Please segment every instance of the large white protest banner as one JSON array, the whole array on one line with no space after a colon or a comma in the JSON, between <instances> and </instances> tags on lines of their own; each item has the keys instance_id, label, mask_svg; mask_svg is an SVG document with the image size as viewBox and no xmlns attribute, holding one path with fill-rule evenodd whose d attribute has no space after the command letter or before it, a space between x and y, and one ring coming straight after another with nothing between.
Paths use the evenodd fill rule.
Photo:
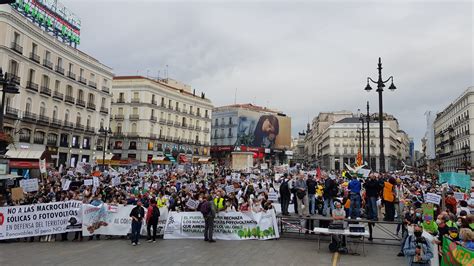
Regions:
<instances>
[{"instance_id":1,"label":"large white protest banner","mask_svg":"<svg viewBox=\"0 0 474 266\"><path fill-rule=\"evenodd\" d=\"M99 206L95 206L87 204L84 204L83 211L83 216L82 231L84 236L88 236L98 234L124 236L131 232L131 222L130 213L134 206L130 205L114 205L102 204ZM166 207L164 208L160 208L160 216L158 224L158 234L162 236L164 229L163 231L167 218L168 212ZM146 235L146 223L143 222L141 235Z\"/></svg>"},{"instance_id":2,"label":"large white protest banner","mask_svg":"<svg viewBox=\"0 0 474 266\"><path fill-rule=\"evenodd\" d=\"M38 179L36 178L32 178L34 179L24 179L20 180L20 187L22 187L25 193L26 192L31 192L38 191Z\"/></svg>"},{"instance_id":3,"label":"large white protest banner","mask_svg":"<svg viewBox=\"0 0 474 266\"><path fill-rule=\"evenodd\" d=\"M274 239L279 237L278 227L276 217L274 212L261 212L257 213L251 212L225 212L217 215L214 221L214 238L224 240L249 240L253 239L260 240ZM164 235L164 239L202 239L204 230L204 220L201 212L170 212L166 224Z\"/></svg>"},{"instance_id":4,"label":"large white protest banner","mask_svg":"<svg viewBox=\"0 0 474 266\"><path fill-rule=\"evenodd\" d=\"M428 203L433 203L439 205L441 200L441 196L433 193L426 193L425 196L425 202Z\"/></svg>"},{"instance_id":5,"label":"large white protest banner","mask_svg":"<svg viewBox=\"0 0 474 266\"><path fill-rule=\"evenodd\" d=\"M56 234L74 231L80 231L82 227L82 202L78 201L67 201L60 202L41 204L17 206L0 207L0 239L20 238L34 236Z\"/></svg>"}]
</instances>

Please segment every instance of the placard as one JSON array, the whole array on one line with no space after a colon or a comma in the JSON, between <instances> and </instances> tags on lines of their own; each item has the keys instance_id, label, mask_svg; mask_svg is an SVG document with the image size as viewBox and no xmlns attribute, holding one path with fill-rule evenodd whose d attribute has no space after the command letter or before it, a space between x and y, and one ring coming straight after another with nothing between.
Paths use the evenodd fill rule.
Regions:
<instances>
[{"instance_id":1,"label":"placard","mask_svg":"<svg viewBox=\"0 0 474 266\"><path fill-rule=\"evenodd\" d=\"M278 200L278 194L275 192L272 192L268 193L268 200L273 202L277 202Z\"/></svg>"},{"instance_id":2,"label":"placard","mask_svg":"<svg viewBox=\"0 0 474 266\"><path fill-rule=\"evenodd\" d=\"M189 209L196 210L199 205L199 201L196 201L192 199L188 199L187 203L186 204L186 205Z\"/></svg>"},{"instance_id":3,"label":"placard","mask_svg":"<svg viewBox=\"0 0 474 266\"><path fill-rule=\"evenodd\" d=\"M40 172L41 173L43 174L47 172L46 167L46 161L44 158L43 160L39 160L39 164Z\"/></svg>"},{"instance_id":4,"label":"placard","mask_svg":"<svg viewBox=\"0 0 474 266\"><path fill-rule=\"evenodd\" d=\"M428 203L433 203L439 205L441 200L441 196L433 193L426 193L425 196L425 202Z\"/></svg>"},{"instance_id":5,"label":"placard","mask_svg":"<svg viewBox=\"0 0 474 266\"><path fill-rule=\"evenodd\" d=\"M226 186L225 189L226 193L229 194L234 192L234 186L230 185L228 186Z\"/></svg>"},{"instance_id":6,"label":"placard","mask_svg":"<svg viewBox=\"0 0 474 266\"><path fill-rule=\"evenodd\" d=\"M84 179L84 185L87 186L92 186L93 184L93 179Z\"/></svg>"},{"instance_id":7,"label":"placard","mask_svg":"<svg viewBox=\"0 0 474 266\"><path fill-rule=\"evenodd\" d=\"M93 179L93 186L95 187L99 187L100 186L100 182L99 178L94 176Z\"/></svg>"},{"instance_id":8,"label":"placard","mask_svg":"<svg viewBox=\"0 0 474 266\"><path fill-rule=\"evenodd\" d=\"M120 176L116 176L112 178L112 186L119 186L121 184L121 180Z\"/></svg>"},{"instance_id":9,"label":"placard","mask_svg":"<svg viewBox=\"0 0 474 266\"><path fill-rule=\"evenodd\" d=\"M460 192L454 192L454 196L456 200L461 201L459 200L464 200L464 193Z\"/></svg>"},{"instance_id":10,"label":"placard","mask_svg":"<svg viewBox=\"0 0 474 266\"><path fill-rule=\"evenodd\" d=\"M22 187L24 192L31 192L38 191L38 179L36 178L32 178L34 179L26 179L20 180L20 187Z\"/></svg>"},{"instance_id":11,"label":"placard","mask_svg":"<svg viewBox=\"0 0 474 266\"><path fill-rule=\"evenodd\" d=\"M24 199L24 193L23 188L20 187L16 187L11 189L11 197L13 201L16 201Z\"/></svg>"},{"instance_id":12,"label":"placard","mask_svg":"<svg viewBox=\"0 0 474 266\"><path fill-rule=\"evenodd\" d=\"M69 190L70 184L71 184L71 180L62 180L65 182L62 182L62 190L65 191Z\"/></svg>"}]
</instances>

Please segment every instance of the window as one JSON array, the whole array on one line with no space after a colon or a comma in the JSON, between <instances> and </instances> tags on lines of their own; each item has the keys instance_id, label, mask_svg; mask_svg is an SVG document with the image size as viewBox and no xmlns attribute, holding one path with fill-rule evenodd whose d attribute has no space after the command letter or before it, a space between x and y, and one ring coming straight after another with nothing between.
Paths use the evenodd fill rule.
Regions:
<instances>
[{"instance_id":1,"label":"window","mask_svg":"<svg viewBox=\"0 0 474 266\"><path fill-rule=\"evenodd\" d=\"M218 126L219 125L218 120L216 117L215 122L215 126Z\"/></svg>"},{"instance_id":2,"label":"window","mask_svg":"<svg viewBox=\"0 0 474 266\"><path fill-rule=\"evenodd\" d=\"M123 108L121 107L118 108L118 113L119 115L123 115Z\"/></svg>"},{"instance_id":3,"label":"window","mask_svg":"<svg viewBox=\"0 0 474 266\"><path fill-rule=\"evenodd\" d=\"M94 95L95 94L89 93L89 95L88 102L93 104L95 102Z\"/></svg>"},{"instance_id":4,"label":"window","mask_svg":"<svg viewBox=\"0 0 474 266\"><path fill-rule=\"evenodd\" d=\"M19 67L18 62L17 62L14 60L10 60L10 62L8 72L10 74L14 74L12 75L18 76L18 71Z\"/></svg>"},{"instance_id":5,"label":"window","mask_svg":"<svg viewBox=\"0 0 474 266\"><path fill-rule=\"evenodd\" d=\"M80 76L81 78L84 77L84 69L80 68Z\"/></svg>"},{"instance_id":6,"label":"window","mask_svg":"<svg viewBox=\"0 0 474 266\"><path fill-rule=\"evenodd\" d=\"M65 122L69 122L69 110L66 110L65 114L64 118L65 116L64 120Z\"/></svg>"},{"instance_id":7,"label":"window","mask_svg":"<svg viewBox=\"0 0 474 266\"><path fill-rule=\"evenodd\" d=\"M55 82L55 91L58 92L60 91L60 82L61 81L57 80Z\"/></svg>"},{"instance_id":8,"label":"window","mask_svg":"<svg viewBox=\"0 0 474 266\"><path fill-rule=\"evenodd\" d=\"M229 117L229 125L232 125L232 117ZM207 112L207 111L206 110L206 112Z\"/></svg>"},{"instance_id":9,"label":"window","mask_svg":"<svg viewBox=\"0 0 474 266\"><path fill-rule=\"evenodd\" d=\"M49 82L50 84L49 77L47 75L43 75L42 80L42 87L47 88L49 88Z\"/></svg>"},{"instance_id":10,"label":"window","mask_svg":"<svg viewBox=\"0 0 474 266\"><path fill-rule=\"evenodd\" d=\"M136 123L132 123L131 127L131 131L132 133L136 133L137 131L137 124Z\"/></svg>"},{"instance_id":11,"label":"window","mask_svg":"<svg viewBox=\"0 0 474 266\"><path fill-rule=\"evenodd\" d=\"M139 92L134 92L133 95L134 100L135 99L139 99Z\"/></svg>"},{"instance_id":12,"label":"window","mask_svg":"<svg viewBox=\"0 0 474 266\"><path fill-rule=\"evenodd\" d=\"M35 70L31 69L29 70L28 81L30 82L34 82L35 78Z\"/></svg>"},{"instance_id":13,"label":"window","mask_svg":"<svg viewBox=\"0 0 474 266\"><path fill-rule=\"evenodd\" d=\"M57 65L58 67L62 67L62 58L60 57L58 57L57 61Z\"/></svg>"},{"instance_id":14,"label":"window","mask_svg":"<svg viewBox=\"0 0 474 266\"><path fill-rule=\"evenodd\" d=\"M84 96L83 97L83 93L84 95L83 90L79 89L78 92L78 100L83 100Z\"/></svg>"},{"instance_id":15,"label":"window","mask_svg":"<svg viewBox=\"0 0 474 266\"><path fill-rule=\"evenodd\" d=\"M228 130L228 137L232 137L232 130L230 127Z\"/></svg>"},{"instance_id":16,"label":"window","mask_svg":"<svg viewBox=\"0 0 474 266\"><path fill-rule=\"evenodd\" d=\"M56 105L53 110L53 119L57 119L58 108Z\"/></svg>"},{"instance_id":17,"label":"window","mask_svg":"<svg viewBox=\"0 0 474 266\"><path fill-rule=\"evenodd\" d=\"M73 72L73 64L71 63L69 63L69 70L68 68L69 72Z\"/></svg>"},{"instance_id":18,"label":"window","mask_svg":"<svg viewBox=\"0 0 474 266\"><path fill-rule=\"evenodd\" d=\"M91 81L95 81L95 74L91 73L90 74L90 79Z\"/></svg>"},{"instance_id":19,"label":"window","mask_svg":"<svg viewBox=\"0 0 474 266\"><path fill-rule=\"evenodd\" d=\"M101 106L104 107L105 107L106 103L106 101L105 97L102 97L101 102Z\"/></svg>"},{"instance_id":20,"label":"window","mask_svg":"<svg viewBox=\"0 0 474 266\"><path fill-rule=\"evenodd\" d=\"M163 96L161 99L161 105L164 106L164 105L165 100Z\"/></svg>"},{"instance_id":21,"label":"window","mask_svg":"<svg viewBox=\"0 0 474 266\"><path fill-rule=\"evenodd\" d=\"M120 123L118 123L116 128L116 132L118 133L122 133L122 124Z\"/></svg>"},{"instance_id":22,"label":"window","mask_svg":"<svg viewBox=\"0 0 474 266\"><path fill-rule=\"evenodd\" d=\"M45 103L43 102L41 102L40 107L40 111L39 115L41 116L45 116L46 112Z\"/></svg>"},{"instance_id":23,"label":"window","mask_svg":"<svg viewBox=\"0 0 474 266\"><path fill-rule=\"evenodd\" d=\"M168 107L171 108L172 106L172 100L169 100L168 103Z\"/></svg>"},{"instance_id":24,"label":"window","mask_svg":"<svg viewBox=\"0 0 474 266\"><path fill-rule=\"evenodd\" d=\"M45 60L49 62L50 62L51 57L51 53L49 51L45 51Z\"/></svg>"},{"instance_id":25,"label":"window","mask_svg":"<svg viewBox=\"0 0 474 266\"><path fill-rule=\"evenodd\" d=\"M79 113L77 113L76 120L76 124L79 125L81 124L81 114Z\"/></svg>"},{"instance_id":26,"label":"window","mask_svg":"<svg viewBox=\"0 0 474 266\"><path fill-rule=\"evenodd\" d=\"M35 54L33 55L37 54L38 47L37 44L33 43L32 44L32 54Z\"/></svg>"},{"instance_id":27,"label":"window","mask_svg":"<svg viewBox=\"0 0 474 266\"><path fill-rule=\"evenodd\" d=\"M72 86L68 85L67 84L66 95L67 96L72 97L73 93L73 89Z\"/></svg>"},{"instance_id":28,"label":"window","mask_svg":"<svg viewBox=\"0 0 474 266\"><path fill-rule=\"evenodd\" d=\"M20 34L16 32L14 32L14 42L15 44L19 44L20 42Z\"/></svg>"},{"instance_id":29,"label":"window","mask_svg":"<svg viewBox=\"0 0 474 266\"><path fill-rule=\"evenodd\" d=\"M31 98L28 98L26 102L25 108L25 112L27 113L31 113L32 106L32 102Z\"/></svg>"},{"instance_id":30,"label":"window","mask_svg":"<svg viewBox=\"0 0 474 266\"><path fill-rule=\"evenodd\" d=\"M122 92L120 93L119 94L119 101L122 101L123 103L124 99L124 93Z\"/></svg>"},{"instance_id":31,"label":"window","mask_svg":"<svg viewBox=\"0 0 474 266\"><path fill-rule=\"evenodd\" d=\"M137 115L138 115L138 108L136 107L135 106L132 110L132 114Z\"/></svg>"}]
</instances>

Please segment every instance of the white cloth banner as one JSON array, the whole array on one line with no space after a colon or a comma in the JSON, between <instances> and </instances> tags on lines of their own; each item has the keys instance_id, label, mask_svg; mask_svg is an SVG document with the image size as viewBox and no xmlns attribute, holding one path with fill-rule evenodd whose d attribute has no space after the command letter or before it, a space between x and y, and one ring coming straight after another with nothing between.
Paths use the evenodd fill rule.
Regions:
<instances>
[{"instance_id":1,"label":"white cloth banner","mask_svg":"<svg viewBox=\"0 0 474 266\"><path fill-rule=\"evenodd\" d=\"M34 179L24 179L20 180L20 187L22 187L25 193L26 192L31 192L38 191L38 179L36 178L32 178Z\"/></svg>"},{"instance_id":2,"label":"white cloth banner","mask_svg":"<svg viewBox=\"0 0 474 266\"><path fill-rule=\"evenodd\" d=\"M0 239L18 238L43 235L57 234L67 232L80 231L82 227L82 202L78 201L67 201L60 202L41 204L4 207L0 207Z\"/></svg>"},{"instance_id":3,"label":"white cloth banner","mask_svg":"<svg viewBox=\"0 0 474 266\"><path fill-rule=\"evenodd\" d=\"M274 211L256 213L252 212L222 212L217 215L214 221L214 238L222 240L263 240L279 238L278 226ZM204 236L204 231L205 225L203 215L199 212L170 212L168 218L164 234L164 239L202 239Z\"/></svg>"},{"instance_id":4,"label":"white cloth banner","mask_svg":"<svg viewBox=\"0 0 474 266\"><path fill-rule=\"evenodd\" d=\"M132 205L115 205L102 204L99 206L95 206L87 204L84 204L82 231L84 236L88 236L96 234L124 236L131 232L131 223L130 212L136 206ZM164 208L160 208L160 215L158 223L158 231L157 235L162 235L164 230L163 231L166 221L168 212L166 207ZM146 236L146 224L144 220L142 225L141 234ZM146 209L144 210L146 215Z\"/></svg>"}]
</instances>

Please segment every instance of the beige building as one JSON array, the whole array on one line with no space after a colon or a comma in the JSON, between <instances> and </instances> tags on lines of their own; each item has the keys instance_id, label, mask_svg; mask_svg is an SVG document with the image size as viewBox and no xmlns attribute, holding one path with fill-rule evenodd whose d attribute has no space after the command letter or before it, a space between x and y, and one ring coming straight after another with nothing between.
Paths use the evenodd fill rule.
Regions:
<instances>
[{"instance_id":1,"label":"beige building","mask_svg":"<svg viewBox=\"0 0 474 266\"><path fill-rule=\"evenodd\" d=\"M210 154L210 138L212 103L203 93L196 95L189 86L171 79L156 80L139 76L120 76L114 78L112 89L113 96L111 128L113 133L111 141L114 159L135 159L143 163L148 163L160 161L167 159L178 161L196 162L206 160Z\"/></svg>"},{"instance_id":2,"label":"beige building","mask_svg":"<svg viewBox=\"0 0 474 266\"><path fill-rule=\"evenodd\" d=\"M333 170L340 170L344 169L344 164L354 164L360 145L359 139L361 127L361 122L358 116L353 115L337 120L342 116L348 116L347 112L338 112L338 116L328 113L320 114L316 119L315 125L323 125L318 129L311 129L306 145L311 151L309 161L315 163L323 168ZM407 162L409 159L409 138L407 134L399 128L398 120L390 115L386 114L384 122L384 142L385 168L389 171L397 170L402 168L402 161ZM379 124L375 118L379 115L372 115L372 120L370 123L370 162L373 169L379 170ZM367 154L367 141L365 141L366 148L365 149ZM319 120L324 120L322 124ZM319 134L314 133L319 131ZM368 164L367 158L365 158Z\"/></svg>"},{"instance_id":3,"label":"beige building","mask_svg":"<svg viewBox=\"0 0 474 266\"><path fill-rule=\"evenodd\" d=\"M47 32L31 20L9 5L0 5L0 66L16 83L19 87L20 93L16 95L7 95L6 102L5 131L13 136L15 144L10 146L6 156L12 158L19 157L21 151L36 151L40 155L42 150L50 153L54 165L74 166L80 161L91 162L97 150L101 150L103 146L97 136L98 128L102 125L108 128L111 97L110 90L113 74L111 69L90 56L61 41Z\"/></svg>"},{"instance_id":4,"label":"beige building","mask_svg":"<svg viewBox=\"0 0 474 266\"><path fill-rule=\"evenodd\" d=\"M472 155L473 148L470 144L474 138L474 134L470 134L470 127L471 123L470 114L474 114L474 87L469 87L456 99L447 107L442 111L437 114L434 123L435 144L436 158L435 162L440 171L455 171L465 169L465 161L472 165Z\"/></svg>"}]
</instances>

